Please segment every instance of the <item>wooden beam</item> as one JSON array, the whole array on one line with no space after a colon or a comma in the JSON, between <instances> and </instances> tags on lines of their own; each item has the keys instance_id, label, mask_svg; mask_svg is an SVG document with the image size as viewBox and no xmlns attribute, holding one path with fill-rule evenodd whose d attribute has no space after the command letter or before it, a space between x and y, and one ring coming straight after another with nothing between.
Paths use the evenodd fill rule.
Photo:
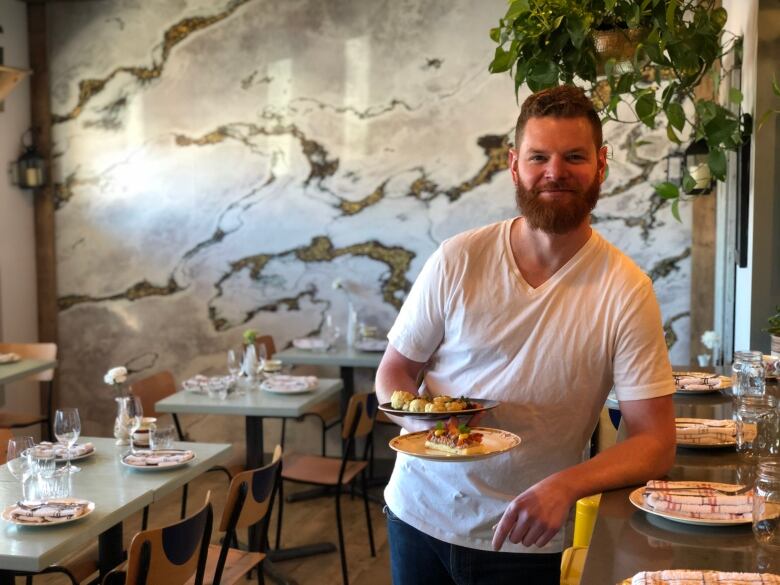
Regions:
<instances>
[{"instance_id":1,"label":"wooden beam","mask_svg":"<svg viewBox=\"0 0 780 585\"><path fill-rule=\"evenodd\" d=\"M27 9L30 64L33 71L31 78L31 122L36 147L46 162L46 183L34 192L34 212L36 251L38 318L39 341L57 343L58 326L55 234L54 199L53 194L51 120L49 69L47 50L47 24L45 4L27 3Z\"/></svg>"}]
</instances>

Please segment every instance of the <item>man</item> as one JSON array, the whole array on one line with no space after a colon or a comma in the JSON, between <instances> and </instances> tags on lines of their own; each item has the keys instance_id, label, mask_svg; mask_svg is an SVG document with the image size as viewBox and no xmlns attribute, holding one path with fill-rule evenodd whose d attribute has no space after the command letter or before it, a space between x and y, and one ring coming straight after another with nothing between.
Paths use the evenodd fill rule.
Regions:
<instances>
[{"instance_id":1,"label":"man","mask_svg":"<svg viewBox=\"0 0 780 585\"><path fill-rule=\"evenodd\" d=\"M567 85L536 93L523 103L509 160L521 217L466 232L444 242L425 264L388 336L390 344L377 373L376 387L380 402L387 402L395 389L418 393L416 380L425 367L423 393L500 400L501 406L487 413L481 425L513 431L523 439L521 445L505 454L471 462L436 462L400 455L385 493L394 584L558 584L563 537L561 529L574 502L584 496L661 476L670 468L674 457L673 381L663 335L660 313L648 276L590 227L589 221L607 168L599 118L582 90ZM582 463L582 455L608 393L614 384L628 431L628 439ZM422 430L421 422L399 417L396 421L408 431Z\"/></svg>"}]
</instances>

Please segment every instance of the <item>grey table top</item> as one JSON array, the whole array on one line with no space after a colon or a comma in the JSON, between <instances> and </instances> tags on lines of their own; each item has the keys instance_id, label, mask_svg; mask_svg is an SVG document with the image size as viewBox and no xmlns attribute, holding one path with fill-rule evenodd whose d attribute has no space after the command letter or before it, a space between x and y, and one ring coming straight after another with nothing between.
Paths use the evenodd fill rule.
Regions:
<instances>
[{"instance_id":1,"label":"grey table top","mask_svg":"<svg viewBox=\"0 0 780 585\"><path fill-rule=\"evenodd\" d=\"M161 412L272 417L296 417L308 411L310 407L336 394L341 390L343 383L340 379L320 378L318 387L313 391L300 394L281 395L256 389L239 396L231 395L224 400L197 393L180 391L156 403L156 411Z\"/></svg>"},{"instance_id":2,"label":"grey table top","mask_svg":"<svg viewBox=\"0 0 780 585\"><path fill-rule=\"evenodd\" d=\"M372 352L360 351L343 347L338 347L325 351L302 350L295 348L286 349L275 354L273 358L281 360L285 363L296 365L306 365L377 368L383 356L383 352Z\"/></svg>"},{"instance_id":3,"label":"grey table top","mask_svg":"<svg viewBox=\"0 0 780 585\"><path fill-rule=\"evenodd\" d=\"M581 585L596 585L615 584L641 571L654 571L666 569L696 569L703 570L780 572L780 555L765 552L756 544L750 524L716 527L687 525L657 517L635 508L629 501L628 495L635 487L605 492L602 496L597 520L584 569ZM750 475L751 465L739 459L733 450L704 449L699 451L679 448L675 465L669 476L678 480L703 480L735 483Z\"/></svg>"},{"instance_id":4,"label":"grey table top","mask_svg":"<svg viewBox=\"0 0 780 585\"><path fill-rule=\"evenodd\" d=\"M92 442L95 446L95 454L78 462L81 472L72 475L72 495L96 502L95 510L83 519L57 526L34 527L18 526L0 519L0 569L23 571L38 571L95 541L99 534L187 483L227 457L231 448L229 444L175 443L175 447L192 449L196 454L197 459L182 468L154 471L136 471L122 465L118 457L129 448L114 446L114 439L85 437L79 442ZM0 469L0 502L3 508L17 501L21 495L21 485L3 465Z\"/></svg>"},{"instance_id":5,"label":"grey table top","mask_svg":"<svg viewBox=\"0 0 780 585\"><path fill-rule=\"evenodd\" d=\"M54 368L57 364L57 360L41 360L23 359L17 362L8 364L0 364L0 386L23 379L31 375Z\"/></svg>"}]
</instances>

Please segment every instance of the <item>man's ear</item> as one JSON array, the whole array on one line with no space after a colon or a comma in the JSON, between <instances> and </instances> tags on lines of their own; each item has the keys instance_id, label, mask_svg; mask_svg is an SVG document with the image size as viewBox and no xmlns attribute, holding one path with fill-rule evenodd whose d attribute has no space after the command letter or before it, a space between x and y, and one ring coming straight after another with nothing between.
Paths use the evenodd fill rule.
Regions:
<instances>
[{"instance_id":1,"label":"man's ear","mask_svg":"<svg viewBox=\"0 0 780 585\"><path fill-rule=\"evenodd\" d=\"M518 185L519 179L517 172L517 167L518 153L516 149L510 147L508 151L508 163L509 167L514 183Z\"/></svg>"},{"instance_id":2,"label":"man's ear","mask_svg":"<svg viewBox=\"0 0 780 585\"><path fill-rule=\"evenodd\" d=\"M606 178L608 167L608 146L604 145L599 149L598 156L598 173L599 183L603 183Z\"/></svg>"}]
</instances>

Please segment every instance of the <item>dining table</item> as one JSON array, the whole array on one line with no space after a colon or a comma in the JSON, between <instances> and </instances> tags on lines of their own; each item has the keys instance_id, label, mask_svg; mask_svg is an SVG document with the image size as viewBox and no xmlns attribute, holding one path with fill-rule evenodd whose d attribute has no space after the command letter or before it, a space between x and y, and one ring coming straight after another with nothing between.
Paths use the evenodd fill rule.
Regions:
<instances>
[{"instance_id":1,"label":"dining table","mask_svg":"<svg viewBox=\"0 0 780 585\"><path fill-rule=\"evenodd\" d=\"M30 376L53 368L57 366L57 360L22 359L15 362L0 364L0 386L24 379Z\"/></svg>"},{"instance_id":2,"label":"dining table","mask_svg":"<svg viewBox=\"0 0 780 585\"><path fill-rule=\"evenodd\" d=\"M58 525L22 526L0 519L0 585L13 584L15 573L38 572L53 564L62 562L67 556L82 550L97 539L98 543L98 565L102 575L121 563L124 557L122 522L133 514L156 502L188 483L215 465L224 462L228 457L232 445L212 443L175 442L173 448L193 450L196 458L184 465L169 469L139 470L130 468L121 463L120 458L128 450L128 446L116 446L114 438L82 437L80 443L93 443L93 453L79 461L80 472L71 475L71 496L92 501L95 505L93 512L74 521ZM0 469L0 503L3 509L21 499L21 482L11 475L5 464Z\"/></svg>"}]
</instances>

